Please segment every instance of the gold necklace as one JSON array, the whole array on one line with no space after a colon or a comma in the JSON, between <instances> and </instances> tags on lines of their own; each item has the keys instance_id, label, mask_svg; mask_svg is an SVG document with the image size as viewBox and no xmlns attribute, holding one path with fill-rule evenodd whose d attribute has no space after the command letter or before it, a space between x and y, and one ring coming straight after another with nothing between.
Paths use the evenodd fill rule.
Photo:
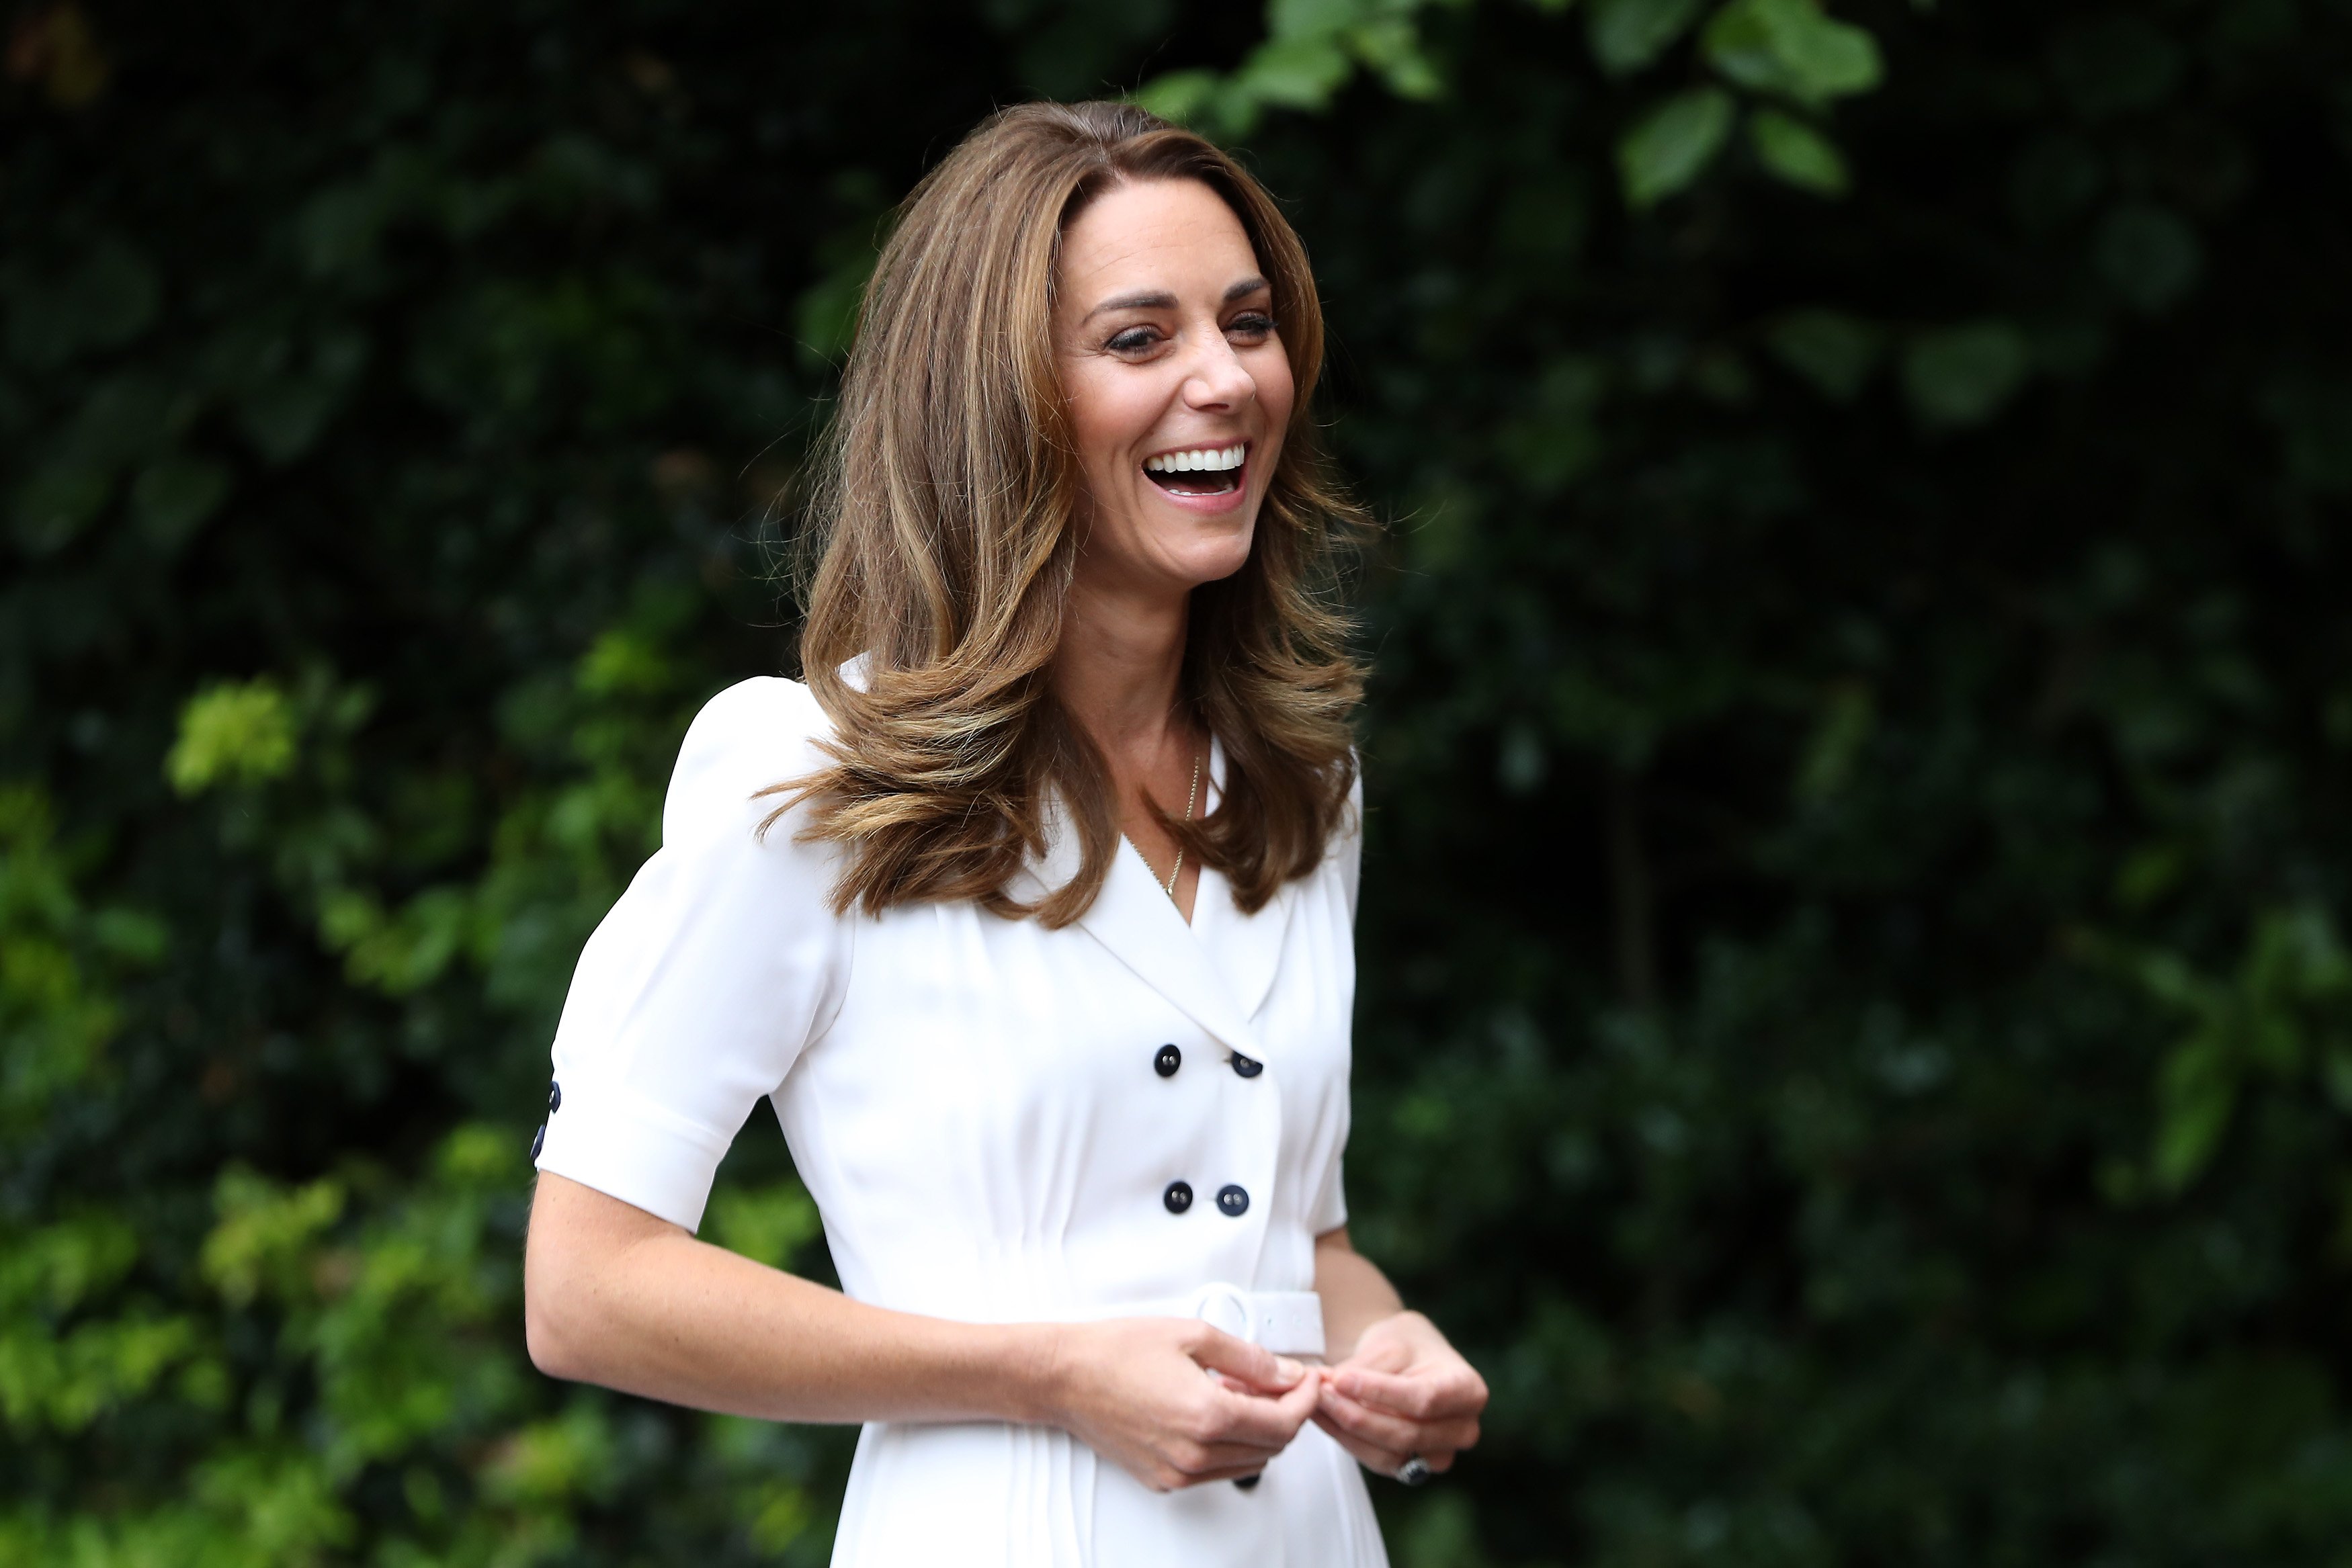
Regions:
<instances>
[{"instance_id":1,"label":"gold necklace","mask_svg":"<svg viewBox=\"0 0 2352 1568\"><path fill-rule=\"evenodd\" d=\"M1192 820L1197 801L1202 763L1201 753L1195 751L1183 822L1188 825ZM1172 903L1176 900L1175 891L1184 855L1184 847L1180 838L1178 852L1170 876L1163 885L1163 891ZM1144 857L1139 846L1134 846L1130 837L1129 841L1149 866L1148 857Z\"/></svg>"}]
</instances>

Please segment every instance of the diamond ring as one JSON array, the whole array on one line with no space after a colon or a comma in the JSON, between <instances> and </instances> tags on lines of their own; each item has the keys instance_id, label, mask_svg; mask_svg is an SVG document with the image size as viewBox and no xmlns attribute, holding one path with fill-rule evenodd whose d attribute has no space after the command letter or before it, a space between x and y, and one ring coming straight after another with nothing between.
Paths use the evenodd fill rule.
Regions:
<instances>
[{"instance_id":1,"label":"diamond ring","mask_svg":"<svg viewBox=\"0 0 2352 1568\"><path fill-rule=\"evenodd\" d=\"M1395 1479L1408 1487L1418 1487L1429 1480L1433 1473L1425 1460L1416 1454L1410 1456L1397 1472Z\"/></svg>"}]
</instances>

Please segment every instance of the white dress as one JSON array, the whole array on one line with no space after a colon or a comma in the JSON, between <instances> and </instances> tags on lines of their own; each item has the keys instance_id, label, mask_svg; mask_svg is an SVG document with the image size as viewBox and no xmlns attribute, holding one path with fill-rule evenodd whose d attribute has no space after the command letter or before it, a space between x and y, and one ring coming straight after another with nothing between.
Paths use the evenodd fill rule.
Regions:
<instances>
[{"instance_id":1,"label":"white dress","mask_svg":"<svg viewBox=\"0 0 2352 1568\"><path fill-rule=\"evenodd\" d=\"M1287 1352L1316 1348L1313 1238L1343 1223L1359 808L1320 868L1244 917L1218 873L1204 869L1189 927L1137 852L1123 844L1093 909L1060 932L956 902L835 918L827 903L836 852L794 841L798 813L753 836L775 800L754 791L815 770L829 721L797 682L758 678L722 692L688 732L665 807L662 844L585 946L552 1050L557 1095L537 1165L694 1229L722 1155L759 1099L771 1099L849 1295L887 1308L976 1322L1193 1312ZM1158 1495L1060 1429L1016 1425L875 1423L862 1431L832 1561L840 1568L1385 1568L1361 1471L1310 1424L1249 1490L1222 1481ZM1076 862L1068 833L1014 891L1058 885Z\"/></svg>"}]
</instances>

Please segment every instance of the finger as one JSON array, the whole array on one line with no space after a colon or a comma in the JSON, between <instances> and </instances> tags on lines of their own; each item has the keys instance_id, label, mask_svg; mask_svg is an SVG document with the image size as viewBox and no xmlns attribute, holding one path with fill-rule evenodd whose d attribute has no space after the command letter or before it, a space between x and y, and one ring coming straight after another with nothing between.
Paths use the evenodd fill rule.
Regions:
<instances>
[{"instance_id":1,"label":"finger","mask_svg":"<svg viewBox=\"0 0 2352 1568\"><path fill-rule=\"evenodd\" d=\"M1307 1368L1293 1359L1275 1355L1262 1347L1206 1325L1201 1325L1201 1338L1188 1349L1192 1359L1202 1367L1223 1373L1258 1388L1279 1392L1292 1389L1307 1377Z\"/></svg>"},{"instance_id":2,"label":"finger","mask_svg":"<svg viewBox=\"0 0 2352 1568\"><path fill-rule=\"evenodd\" d=\"M1450 1374L1398 1375L1356 1366L1342 1369L1330 1380L1339 1392L1355 1400L1412 1419L1424 1420L1472 1415L1484 1405L1484 1394L1474 1378Z\"/></svg>"},{"instance_id":3,"label":"finger","mask_svg":"<svg viewBox=\"0 0 2352 1568\"><path fill-rule=\"evenodd\" d=\"M1478 1436L1475 1419L1452 1418L1431 1421L1412 1421L1354 1401L1334 1390L1327 1389L1318 1406L1318 1415L1359 1438L1401 1454L1420 1453L1425 1458L1441 1449L1449 1451L1475 1445Z\"/></svg>"},{"instance_id":4,"label":"finger","mask_svg":"<svg viewBox=\"0 0 2352 1568\"><path fill-rule=\"evenodd\" d=\"M1221 1442L1197 1447L1183 1456L1187 1462L1182 1467L1186 1473L1205 1476L1263 1469L1281 1451L1248 1444Z\"/></svg>"},{"instance_id":5,"label":"finger","mask_svg":"<svg viewBox=\"0 0 2352 1568\"><path fill-rule=\"evenodd\" d=\"M1405 1452L1391 1450L1360 1437L1337 1426L1319 1412L1315 1418L1316 1424L1336 1441L1349 1455L1367 1469L1383 1475L1393 1476L1408 1457Z\"/></svg>"},{"instance_id":6,"label":"finger","mask_svg":"<svg viewBox=\"0 0 2352 1568\"><path fill-rule=\"evenodd\" d=\"M1235 1480L1263 1475L1267 1461L1263 1455L1249 1463L1220 1468L1186 1478L1182 1484L1187 1487L1203 1485L1213 1482Z\"/></svg>"},{"instance_id":7,"label":"finger","mask_svg":"<svg viewBox=\"0 0 2352 1568\"><path fill-rule=\"evenodd\" d=\"M1276 1399L1260 1393L1236 1394L1222 1387L1213 1390L1216 1402L1210 1435L1212 1441L1244 1443L1274 1451L1286 1447L1318 1406L1321 1391L1317 1379L1303 1379L1300 1385Z\"/></svg>"},{"instance_id":8,"label":"finger","mask_svg":"<svg viewBox=\"0 0 2352 1568\"><path fill-rule=\"evenodd\" d=\"M1309 1375L1302 1378L1297 1385L1281 1396L1276 1402L1277 1407L1289 1424L1293 1434L1310 1418L1327 1392L1320 1377Z\"/></svg>"},{"instance_id":9,"label":"finger","mask_svg":"<svg viewBox=\"0 0 2352 1568\"><path fill-rule=\"evenodd\" d=\"M1271 1456L1262 1451L1246 1451L1213 1463L1204 1458L1185 1468L1163 1459L1155 1465L1150 1473L1142 1477L1153 1489L1163 1492L1263 1474Z\"/></svg>"}]
</instances>

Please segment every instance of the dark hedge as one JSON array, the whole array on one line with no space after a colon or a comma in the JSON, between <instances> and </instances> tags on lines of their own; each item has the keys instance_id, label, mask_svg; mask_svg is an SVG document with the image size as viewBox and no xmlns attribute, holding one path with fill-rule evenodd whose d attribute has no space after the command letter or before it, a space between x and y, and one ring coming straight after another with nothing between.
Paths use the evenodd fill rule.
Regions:
<instances>
[{"instance_id":1,"label":"dark hedge","mask_svg":"<svg viewBox=\"0 0 2352 1568\"><path fill-rule=\"evenodd\" d=\"M822 8L654 0L466 5L37 3L14 13L0 113L0 1564L821 1562L846 1437L690 1415L540 1379L521 1354L517 1253L551 1026L582 938L648 850L677 739L706 695L792 657L769 553L886 209L992 103L1129 89L1231 140L1290 204L1315 256L1338 343L1328 408L1349 472L1390 527L1358 581L1377 679L1363 738L1370 799L1351 1195L1358 1239L1465 1345L1496 1390L1486 1445L1426 1493L1378 1488L1400 1565L2341 1563L2352 1526L2345 1284L2352 1270L2352 967L2342 935L2352 780L2352 5L2339 0L1937 5L1798 0L1274 0L1270 7L1017 0ZM823 1244L773 1130L756 1121L730 1160L706 1235L823 1275Z\"/></svg>"}]
</instances>

